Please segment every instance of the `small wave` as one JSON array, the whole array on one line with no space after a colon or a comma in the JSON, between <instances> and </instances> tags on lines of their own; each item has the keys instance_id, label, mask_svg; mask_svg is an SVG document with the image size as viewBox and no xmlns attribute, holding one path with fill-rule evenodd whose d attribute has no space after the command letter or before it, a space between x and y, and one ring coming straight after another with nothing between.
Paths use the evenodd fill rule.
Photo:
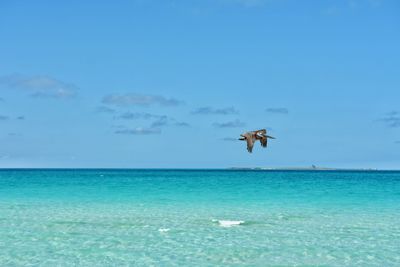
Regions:
<instances>
[{"instance_id":1,"label":"small wave","mask_svg":"<svg viewBox=\"0 0 400 267\"><path fill-rule=\"evenodd\" d=\"M229 227L237 226L241 225L245 223L245 221L241 221L227 220L213 220L214 222L218 222L219 226L228 228Z\"/></svg>"},{"instance_id":2,"label":"small wave","mask_svg":"<svg viewBox=\"0 0 400 267\"><path fill-rule=\"evenodd\" d=\"M162 228L158 229L159 233L160 231L161 233L170 231L170 229L168 228Z\"/></svg>"}]
</instances>

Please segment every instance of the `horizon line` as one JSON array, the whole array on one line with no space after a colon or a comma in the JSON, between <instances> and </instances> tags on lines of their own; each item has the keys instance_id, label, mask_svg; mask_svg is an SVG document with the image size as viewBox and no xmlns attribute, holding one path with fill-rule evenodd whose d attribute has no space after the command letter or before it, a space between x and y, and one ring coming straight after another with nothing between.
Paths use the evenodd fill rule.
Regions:
<instances>
[{"instance_id":1,"label":"horizon line","mask_svg":"<svg viewBox=\"0 0 400 267\"><path fill-rule=\"evenodd\" d=\"M331 168L319 167L315 168L309 167L233 167L211 168L204 167L200 168L181 168L177 167L167 168L153 168L131 167L0 167L0 171L13 170L179 170L183 171L188 170L194 170L229 171L289 171L306 171L315 172L322 171L320 172L349 171L371 172L376 171L393 171L398 172L400 169L389 169L367 168Z\"/></svg>"}]
</instances>

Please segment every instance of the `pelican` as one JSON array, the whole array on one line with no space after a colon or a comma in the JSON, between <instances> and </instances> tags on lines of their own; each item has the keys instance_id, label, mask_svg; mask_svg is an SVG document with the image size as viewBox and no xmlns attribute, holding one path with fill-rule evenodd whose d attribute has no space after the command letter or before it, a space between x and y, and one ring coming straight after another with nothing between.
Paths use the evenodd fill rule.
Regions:
<instances>
[{"instance_id":1,"label":"pelican","mask_svg":"<svg viewBox=\"0 0 400 267\"><path fill-rule=\"evenodd\" d=\"M239 140L244 141L246 140L247 142L247 149L249 153L252 153L253 147L255 142L258 140L260 141L262 147L267 147L267 140L268 138L272 139L276 139L275 138L266 134L267 133L266 129L262 129L260 130L252 131L241 134Z\"/></svg>"}]
</instances>

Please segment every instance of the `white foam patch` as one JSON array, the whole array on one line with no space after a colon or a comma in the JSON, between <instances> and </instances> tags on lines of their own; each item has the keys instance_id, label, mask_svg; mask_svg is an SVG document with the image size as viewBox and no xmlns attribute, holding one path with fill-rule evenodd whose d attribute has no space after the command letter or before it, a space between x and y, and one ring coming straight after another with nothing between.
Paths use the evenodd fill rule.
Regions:
<instances>
[{"instance_id":1,"label":"white foam patch","mask_svg":"<svg viewBox=\"0 0 400 267\"><path fill-rule=\"evenodd\" d=\"M219 226L223 227L227 227L227 228L229 227L238 226L245 223L245 221L241 221L225 220L212 220L214 221L218 221L219 225Z\"/></svg>"},{"instance_id":2,"label":"white foam patch","mask_svg":"<svg viewBox=\"0 0 400 267\"><path fill-rule=\"evenodd\" d=\"M160 231L161 233L170 231L170 229L168 228L162 228L158 229L159 233Z\"/></svg>"}]
</instances>

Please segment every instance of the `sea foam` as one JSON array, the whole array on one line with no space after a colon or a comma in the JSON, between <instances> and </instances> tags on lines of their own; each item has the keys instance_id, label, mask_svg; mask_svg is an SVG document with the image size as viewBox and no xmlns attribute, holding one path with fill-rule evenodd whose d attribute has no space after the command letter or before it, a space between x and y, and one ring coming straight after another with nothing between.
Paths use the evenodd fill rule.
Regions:
<instances>
[{"instance_id":1,"label":"sea foam","mask_svg":"<svg viewBox=\"0 0 400 267\"><path fill-rule=\"evenodd\" d=\"M237 226L245 223L245 221L241 221L227 220L213 220L214 222L218 222L219 226L223 227L227 227L228 229L228 227Z\"/></svg>"}]
</instances>

